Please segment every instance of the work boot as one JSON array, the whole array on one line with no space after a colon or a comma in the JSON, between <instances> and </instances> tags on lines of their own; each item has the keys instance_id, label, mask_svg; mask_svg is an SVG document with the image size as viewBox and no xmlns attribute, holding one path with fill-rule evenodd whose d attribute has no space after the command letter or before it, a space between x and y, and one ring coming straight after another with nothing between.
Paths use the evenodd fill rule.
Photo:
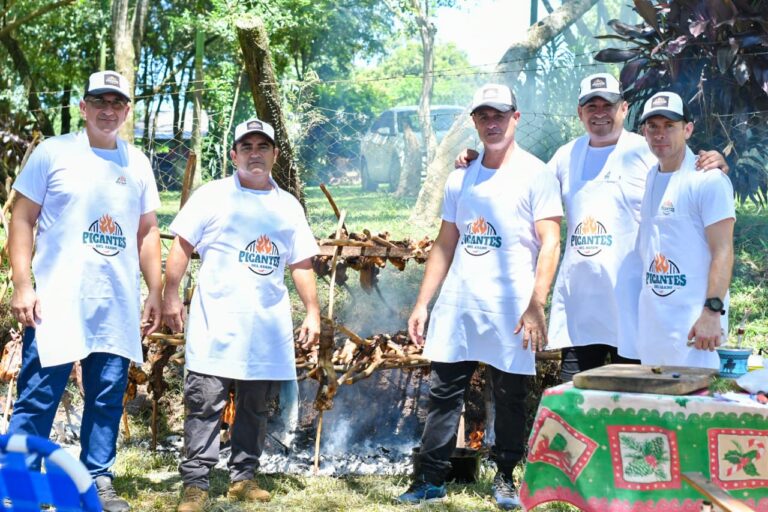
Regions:
<instances>
[{"instance_id":1,"label":"work boot","mask_svg":"<svg viewBox=\"0 0 768 512\"><path fill-rule=\"evenodd\" d=\"M95 484L100 502L101 505L104 512L126 512L130 510L130 506L127 501L118 496L112 484L112 479L108 476L100 476L95 478Z\"/></svg>"},{"instance_id":2,"label":"work boot","mask_svg":"<svg viewBox=\"0 0 768 512\"><path fill-rule=\"evenodd\" d=\"M231 483L228 490L228 497L234 499L242 501L261 502L269 502L272 496L267 491L260 488L255 480L242 480Z\"/></svg>"},{"instance_id":3,"label":"work boot","mask_svg":"<svg viewBox=\"0 0 768 512\"><path fill-rule=\"evenodd\" d=\"M520 508L521 504L513 479L511 475L506 475L501 472L497 472L492 485L494 500L499 508L505 510L512 510Z\"/></svg>"},{"instance_id":4,"label":"work boot","mask_svg":"<svg viewBox=\"0 0 768 512\"><path fill-rule=\"evenodd\" d=\"M397 499L398 502L405 504L417 504L423 501L429 502L433 502L441 500L446 496L446 488L444 484L437 485L422 479L416 479L411 485L406 492L400 495Z\"/></svg>"},{"instance_id":5,"label":"work boot","mask_svg":"<svg viewBox=\"0 0 768 512\"><path fill-rule=\"evenodd\" d=\"M183 494L180 502L177 508L177 512L202 512L204 509L204 505L208 498L208 491L194 486L188 486L184 485Z\"/></svg>"}]
</instances>

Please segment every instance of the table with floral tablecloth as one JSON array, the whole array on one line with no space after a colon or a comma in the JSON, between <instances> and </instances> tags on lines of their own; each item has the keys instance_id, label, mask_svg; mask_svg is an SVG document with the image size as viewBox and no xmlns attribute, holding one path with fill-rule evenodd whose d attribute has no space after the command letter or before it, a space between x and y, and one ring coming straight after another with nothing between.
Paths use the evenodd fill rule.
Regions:
<instances>
[{"instance_id":1,"label":"table with floral tablecloth","mask_svg":"<svg viewBox=\"0 0 768 512\"><path fill-rule=\"evenodd\" d=\"M681 396L615 392L577 389L570 383L548 389L542 398L531 432L526 470L520 492L523 505L528 509L550 501L564 501L590 512L617 511L699 512L704 497L681 478L684 472L699 472L732 496L760 512L768 512L768 406L724 401L708 396L695 395Z\"/></svg>"}]
</instances>

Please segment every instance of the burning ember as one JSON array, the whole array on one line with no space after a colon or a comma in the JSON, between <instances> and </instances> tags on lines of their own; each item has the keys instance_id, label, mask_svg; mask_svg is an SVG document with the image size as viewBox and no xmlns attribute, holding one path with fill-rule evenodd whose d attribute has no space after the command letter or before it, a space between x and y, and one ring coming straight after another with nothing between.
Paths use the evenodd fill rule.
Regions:
<instances>
[{"instance_id":1,"label":"burning ember","mask_svg":"<svg viewBox=\"0 0 768 512\"><path fill-rule=\"evenodd\" d=\"M475 450L479 450L483 445L484 433L484 427L482 424L478 427L469 434L469 440L468 447Z\"/></svg>"}]
</instances>

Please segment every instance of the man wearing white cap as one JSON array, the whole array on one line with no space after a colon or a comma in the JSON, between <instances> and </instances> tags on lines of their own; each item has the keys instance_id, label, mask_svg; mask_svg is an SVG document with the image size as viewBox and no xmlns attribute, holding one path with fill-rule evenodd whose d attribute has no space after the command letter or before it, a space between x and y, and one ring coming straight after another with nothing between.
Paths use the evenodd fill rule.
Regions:
<instances>
[{"instance_id":1,"label":"man wearing white cap","mask_svg":"<svg viewBox=\"0 0 768 512\"><path fill-rule=\"evenodd\" d=\"M81 430L81 460L94 478L105 512L128 511L130 505L115 494L110 470L115 460L120 417L130 361L142 363L141 335L151 333L159 326L162 288L159 233L155 211L160 201L150 163L141 151L117 137L118 131L130 113L130 93L127 80L116 72L106 71L90 75L80 107L86 130L47 139L36 149L13 185L18 195L13 210L9 240L14 289L11 305L15 318L25 327L22 365L18 382L19 393L8 432L48 437L57 408L75 361L80 361L85 398ZM142 271L149 291L141 316L139 275ZM35 222L38 226L32 259Z\"/></svg>"},{"instance_id":2,"label":"man wearing white cap","mask_svg":"<svg viewBox=\"0 0 768 512\"><path fill-rule=\"evenodd\" d=\"M535 372L534 351L543 349L546 344L546 327L544 307L559 256L559 225L562 212L557 183L542 162L516 145L515 128L520 117L513 92L506 85L486 84L475 93L470 113L485 151L464 171L455 171L449 176L445 188L441 227L426 265L425 273L409 323L409 335L418 343L423 343L429 302L442 283L439 296L431 312L424 355L431 360L430 402L419 454L420 470L411 486L398 500L407 504L445 497L444 481L450 465L449 459L455 446L464 393L479 362L486 363L495 398L495 443L491 452L498 468L493 486L494 498L499 508L510 509L520 506L512 474L524 454L525 437L527 382Z\"/></svg>"},{"instance_id":3,"label":"man wearing white cap","mask_svg":"<svg viewBox=\"0 0 768 512\"><path fill-rule=\"evenodd\" d=\"M733 233L735 214L732 184L722 172L695 173L695 157L686 144L694 129L691 115L679 95L671 92L658 92L645 103L641 121L648 146L658 160L647 181L643 198L639 242L643 283L639 306L639 328L638 351L643 364L719 368L719 358L715 350L727 329L726 309L733 262Z\"/></svg>"},{"instance_id":4,"label":"man wearing white cap","mask_svg":"<svg viewBox=\"0 0 768 512\"><path fill-rule=\"evenodd\" d=\"M233 176L208 183L196 191L171 224L170 229L176 235L167 259L163 312L163 320L175 332L182 332L185 322L183 306L179 298L179 286L193 250L199 253L202 261L192 302L186 331L185 440L183 459L179 468L185 486L178 512L202 511L208 496L209 472L218 462L221 414L229 396L230 385L234 383L236 417L231 429L230 484L228 494L231 498L249 501L269 501L270 493L259 488L254 478L265 441L268 403L279 391L281 381L295 380L294 338L289 297L284 281L285 268L289 268L297 291L306 309L306 316L301 328L300 341L313 345L319 339L320 321L312 259L319 251L299 201L279 187L270 175L278 154L273 126L257 119L251 119L236 126L235 139L230 155L237 169Z\"/></svg>"},{"instance_id":5,"label":"man wearing white cap","mask_svg":"<svg viewBox=\"0 0 768 512\"><path fill-rule=\"evenodd\" d=\"M557 175L567 218L566 247L553 291L549 330L550 348L562 348L561 379L569 382L576 373L604 365L608 359L613 363L636 363L639 358L636 348L637 338L637 304L641 283L637 274L630 270L640 263L635 249L640 216L640 206L647 174L656 161L642 137L623 129L629 105L622 99L620 84L611 74L598 73L585 77L580 84L577 113L587 133L559 148L548 164L548 168ZM700 168L726 167L724 160L718 152L703 153L697 164Z\"/></svg>"}]
</instances>

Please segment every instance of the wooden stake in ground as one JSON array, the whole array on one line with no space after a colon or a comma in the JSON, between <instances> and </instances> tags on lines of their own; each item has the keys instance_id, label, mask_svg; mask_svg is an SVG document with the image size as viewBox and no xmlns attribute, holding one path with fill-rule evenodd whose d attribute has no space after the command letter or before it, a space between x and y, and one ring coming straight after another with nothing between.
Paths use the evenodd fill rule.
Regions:
<instances>
[{"instance_id":1,"label":"wooden stake in ground","mask_svg":"<svg viewBox=\"0 0 768 512\"><path fill-rule=\"evenodd\" d=\"M322 429L323 410L331 405L330 401L338 385L337 379L332 360L334 348L333 337L333 322L322 323L320 345L318 355L318 367L321 371L318 379L319 385L315 406L319 410L316 435L313 472L317 475L319 468L319 458ZM328 318L332 319L334 303L337 264L339 255L342 247L337 247L334 253L331 265L331 278L329 288ZM340 211L335 238L339 239L342 235L346 211Z\"/></svg>"}]
</instances>

